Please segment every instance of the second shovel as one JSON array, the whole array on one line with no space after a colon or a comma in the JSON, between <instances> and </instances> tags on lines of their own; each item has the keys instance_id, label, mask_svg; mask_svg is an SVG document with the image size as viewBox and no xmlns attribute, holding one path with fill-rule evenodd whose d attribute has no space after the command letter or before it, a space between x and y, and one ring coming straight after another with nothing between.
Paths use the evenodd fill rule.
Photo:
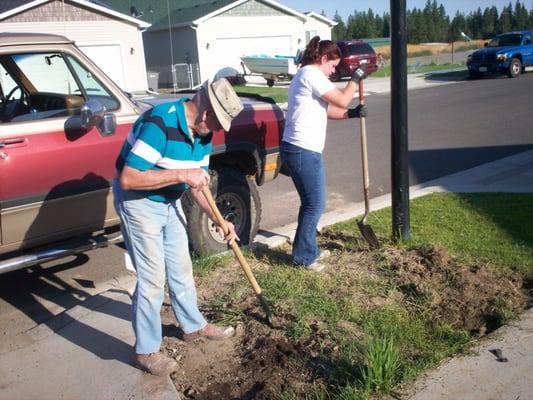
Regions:
<instances>
[{"instance_id":1,"label":"second shovel","mask_svg":"<svg viewBox=\"0 0 533 400\"><path fill-rule=\"evenodd\" d=\"M370 249L376 249L380 247L380 244L371 226L366 223L370 211L369 208L369 184L368 161L367 141L366 132L366 121L364 116L360 116L361 141L362 163L363 185L365 212L363 218L357 221L357 224L362 235L369 245ZM364 106L363 80L359 80L359 103Z\"/></svg>"}]
</instances>

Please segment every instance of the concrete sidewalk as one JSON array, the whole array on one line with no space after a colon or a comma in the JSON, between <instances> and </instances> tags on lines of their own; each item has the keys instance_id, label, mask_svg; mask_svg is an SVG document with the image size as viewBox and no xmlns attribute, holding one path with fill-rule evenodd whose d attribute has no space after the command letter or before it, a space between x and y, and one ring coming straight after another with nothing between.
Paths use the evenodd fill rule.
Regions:
<instances>
[{"instance_id":1,"label":"concrete sidewalk","mask_svg":"<svg viewBox=\"0 0 533 400\"><path fill-rule=\"evenodd\" d=\"M17 336L17 341L0 353L0 399L6 399L151 399L176 399L180 398L169 378L153 377L143 373L130 365L134 339L130 321L130 296L134 283L134 277L125 276L122 280L110 283L107 290L92 297L84 303L60 314L52 321ZM521 320L490 335L478 347L476 355L454 358L413 386L417 391L412 400L463 399L532 399L533 382L530 378L533 367L533 311L524 314ZM529 151L410 188L411 199L436 191L489 192L533 192L533 151ZM361 215L365 207L361 202L339 211L326 213L320 222L323 226ZM281 244L294 234L294 224L276 230L267 237L259 235L258 241L273 247ZM372 210L390 205L390 195L371 200ZM500 348L509 362L501 363L487 350Z\"/></svg>"}]
</instances>

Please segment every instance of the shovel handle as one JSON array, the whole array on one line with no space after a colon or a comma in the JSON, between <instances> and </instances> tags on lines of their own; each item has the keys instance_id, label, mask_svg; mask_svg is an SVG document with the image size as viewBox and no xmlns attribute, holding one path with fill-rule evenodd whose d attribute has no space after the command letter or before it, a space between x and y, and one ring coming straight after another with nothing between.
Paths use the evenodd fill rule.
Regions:
<instances>
[{"instance_id":1,"label":"shovel handle","mask_svg":"<svg viewBox=\"0 0 533 400\"><path fill-rule=\"evenodd\" d=\"M229 243L232 249L235 256L239 262L243 270L255 293L259 296L261 293L261 289L258 284L253 274L249 265L243 255L239 247L233 238ZM208 203L212 211L216 218L218 223L222 228L225 235L229 234L229 229L215 202L210 190L208 186L202 186L202 192Z\"/></svg>"},{"instance_id":2,"label":"shovel handle","mask_svg":"<svg viewBox=\"0 0 533 400\"><path fill-rule=\"evenodd\" d=\"M360 117L361 141L362 162L363 182L364 199L365 209L365 213L362 221L365 223L369 213L369 183L368 160L367 140L366 129L366 121L365 117ZM364 99L363 80L358 81L359 98L360 104L364 106Z\"/></svg>"}]
</instances>

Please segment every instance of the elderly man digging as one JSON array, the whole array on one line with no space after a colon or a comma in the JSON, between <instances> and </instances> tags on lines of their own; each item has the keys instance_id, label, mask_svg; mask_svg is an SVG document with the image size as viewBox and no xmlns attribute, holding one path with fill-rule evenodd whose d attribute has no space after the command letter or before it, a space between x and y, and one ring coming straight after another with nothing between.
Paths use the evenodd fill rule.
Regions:
<instances>
[{"instance_id":1,"label":"elderly man digging","mask_svg":"<svg viewBox=\"0 0 533 400\"><path fill-rule=\"evenodd\" d=\"M183 340L190 341L203 337L214 340L222 340L233 336L235 329L218 327L207 323L199 311L186 230L186 222L180 201L181 195L187 190L211 220L217 221L201 191L202 187L209 184L208 166L211 149L212 131L222 129L228 131L232 121L243 108L240 100L227 80L222 79L214 82L207 81L191 100L183 99L159 105L142 114L134 124L116 162L117 178L113 183L115 207L121 219L121 227L126 245L137 274L137 282L132 302L133 308L133 326L136 338L134 359L137 367L155 375L167 375L177 367L176 361L160 352L162 333L160 313L164 295L165 277L167 281L172 308L183 333ZM233 225L228 223L230 233L225 237L228 241L236 237Z\"/></svg>"}]
</instances>

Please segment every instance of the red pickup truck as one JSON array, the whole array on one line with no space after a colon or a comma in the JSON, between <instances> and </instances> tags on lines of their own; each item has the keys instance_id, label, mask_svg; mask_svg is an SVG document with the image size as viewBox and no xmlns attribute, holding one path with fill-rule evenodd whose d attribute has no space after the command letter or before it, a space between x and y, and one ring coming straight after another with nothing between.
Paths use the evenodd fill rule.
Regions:
<instances>
[{"instance_id":1,"label":"red pickup truck","mask_svg":"<svg viewBox=\"0 0 533 400\"><path fill-rule=\"evenodd\" d=\"M150 105L133 99L116 85L67 38L57 35L0 33L0 274L109 243L109 233L117 234L119 221L113 207L110 183L115 173L114 162L132 124ZM246 107L234 122L229 133L215 132L210 167L212 174L212 190L223 215L235 224L237 232L243 243L252 241L258 229L261 213L261 203L257 186L275 178L280 170L279 148L284 122L283 112L277 105L243 99ZM200 253L220 251L227 248L205 215L185 196L183 201L189 223L191 248Z\"/></svg>"}]
</instances>

